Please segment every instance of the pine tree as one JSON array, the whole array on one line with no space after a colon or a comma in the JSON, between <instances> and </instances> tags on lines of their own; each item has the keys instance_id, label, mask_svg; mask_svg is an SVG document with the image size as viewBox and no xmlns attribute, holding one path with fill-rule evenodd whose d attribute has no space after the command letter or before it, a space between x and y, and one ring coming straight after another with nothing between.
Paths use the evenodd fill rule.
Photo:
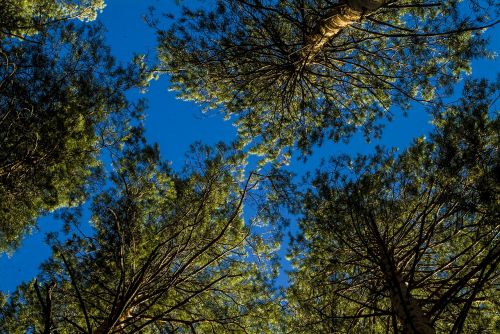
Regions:
<instances>
[{"instance_id":1,"label":"pine tree","mask_svg":"<svg viewBox=\"0 0 500 334\"><path fill-rule=\"evenodd\" d=\"M141 106L136 107L125 98L124 91L137 84L139 71L133 66L125 67L117 66L108 48L103 42L103 29L97 24L74 24L66 22L53 22L27 38L19 38L6 35L1 35L0 54L2 62L0 69L0 252L12 249L18 245L22 236L34 226L36 217L57 208L76 204L85 197L85 185L98 169L98 157L101 147L115 145L126 135L129 119L140 111Z\"/></svg>"},{"instance_id":2,"label":"pine tree","mask_svg":"<svg viewBox=\"0 0 500 334\"><path fill-rule=\"evenodd\" d=\"M30 36L41 32L45 30L51 25L59 22L73 19L77 19L81 21L91 21L95 19L97 14L105 7L104 0L79 0L75 1L69 0L56 1L50 0L2 0L0 3L0 39L9 38L14 38L26 40Z\"/></svg>"},{"instance_id":3,"label":"pine tree","mask_svg":"<svg viewBox=\"0 0 500 334\"><path fill-rule=\"evenodd\" d=\"M296 240L294 252L297 269L292 275L292 284L288 294L296 331L306 333L384 333L388 331L408 333L476 333L497 331L500 322L497 282L499 276L500 248L499 232L500 174L499 143L500 124L497 111L491 109L499 88L482 81L468 82L461 102L436 115L436 129L429 140L417 139L410 148L398 156L382 151L372 157L360 156L354 162L338 160L334 168L319 173L304 201L304 218L301 222L303 235ZM350 168L348 173L341 166Z\"/></svg>"},{"instance_id":4,"label":"pine tree","mask_svg":"<svg viewBox=\"0 0 500 334\"><path fill-rule=\"evenodd\" d=\"M144 146L137 142L117 161L109 187L93 197L91 209L94 233L87 236L76 234L64 242L53 239L53 256L42 267L42 272L36 280L21 286L4 307L0 319L0 331L11 333L39 332L46 333L216 333L271 333L276 326L275 308L271 302L271 290L266 281L266 271L261 269L257 261L248 261L248 256L259 238L254 237L242 217L243 204L255 181L253 177L243 179L239 165L241 159L234 155L227 159L228 151L223 145L214 150L204 147L195 148L192 161L182 175L173 173L166 164L159 162L157 147Z\"/></svg>"},{"instance_id":5,"label":"pine tree","mask_svg":"<svg viewBox=\"0 0 500 334\"><path fill-rule=\"evenodd\" d=\"M380 128L376 120L389 115L389 108L394 104L407 107L409 101L429 101L437 89L448 86L463 72L470 71L469 62L472 58L486 55L484 39L479 28L496 24L488 15L495 17L497 8L486 2L473 1L460 4L455 1L438 2L427 0L374 1L276 0L253 0L235 1L217 1L217 8L193 10L185 9L182 17L167 30L158 29L159 43L160 70L169 74L172 90L178 91L181 99L197 101L208 109L220 109L228 118L233 117L238 128L242 146L253 142L252 152L276 158L283 149L296 145L304 153L309 153L313 145L327 138L335 140L346 139L361 126L366 135L378 135Z\"/></svg>"}]
</instances>

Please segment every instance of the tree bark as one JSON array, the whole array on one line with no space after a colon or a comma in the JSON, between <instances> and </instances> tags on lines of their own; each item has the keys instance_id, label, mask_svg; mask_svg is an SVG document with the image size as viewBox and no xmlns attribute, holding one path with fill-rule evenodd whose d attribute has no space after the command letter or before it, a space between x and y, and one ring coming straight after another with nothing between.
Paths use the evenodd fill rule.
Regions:
<instances>
[{"instance_id":1,"label":"tree bark","mask_svg":"<svg viewBox=\"0 0 500 334\"><path fill-rule=\"evenodd\" d=\"M355 22L360 21L364 15L374 12L388 2L388 0L347 0L342 2L328 11L325 16L315 27L313 33L306 36L303 47L300 52L300 57L304 65L308 65L313 60L315 56L323 47L328 40L339 33L343 29L351 25Z\"/></svg>"},{"instance_id":2,"label":"tree bark","mask_svg":"<svg viewBox=\"0 0 500 334\"><path fill-rule=\"evenodd\" d=\"M412 298L407 286L398 270L394 260L387 246L387 242L381 235L373 215L369 215L367 222L370 229L373 234L373 244L377 246L372 251L379 260L380 268L389 291L392 308L398 319L403 326L403 333L408 334L436 334L429 317L423 311L416 301Z\"/></svg>"},{"instance_id":3,"label":"tree bark","mask_svg":"<svg viewBox=\"0 0 500 334\"><path fill-rule=\"evenodd\" d=\"M409 334L434 334L435 331L428 317L424 313L418 304L411 296L404 281L401 276L391 264L388 259L383 259L382 267L389 290L392 307L399 320L403 325L404 329L403 332Z\"/></svg>"},{"instance_id":4,"label":"tree bark","mask_svg":"<svg viewBox=\"0 0 500 334\"><path fill-rule=\"evenodd\" d=\"M132 310L129 308L123 312L122 311L118 317L114 316L109 317L106 321L97 328L93 333L96 334L105 334L112 333L118 331L124 327L125 322L129 319L133 317Z\"/></svg>"}]
</instances>

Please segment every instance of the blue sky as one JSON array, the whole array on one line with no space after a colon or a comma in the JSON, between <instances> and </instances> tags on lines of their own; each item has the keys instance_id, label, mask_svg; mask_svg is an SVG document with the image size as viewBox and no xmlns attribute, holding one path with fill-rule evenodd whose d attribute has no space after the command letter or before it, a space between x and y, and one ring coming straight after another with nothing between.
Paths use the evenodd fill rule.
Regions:
<instances>
[{"instance_id":1,"label":"blue sky","mask_svg":"<svg viewBox=\"0 0 500 334\"><path fill-rule=\"evenodd\" d=\"M159 143L163 159L171 161L175 170L182 167L190 144L196 141L212 144L222 140L228 142L235 138L236 132L230 121L224 121L222 115L216 113L203 115L194 103L177 100L174 93L168 91L168 78L164 76L159 80L153 82L144 96L148 101L148 109L145 123L147 136L150 141ZM142 17L147 13L150 6L158 7L158 12L178 12L178 7L173 0L106 0L107 6L98 18L107 28L107 41L118 60L124 62L130 61L134 53L144 53L154 57L156 39L153 30L147 27ZM430 119L421 106L416 106L405 118L394 109L395 120L387 125L382 138L367 145L361 136L354 137L348 145L340 144L328 144L316 150L314 155L305 162L293 160L290 169L300 174L307 170L314 170L322 157L339 153L368 153L377 145L405 147L416 137L426 134L431 128L429 123ZM49 256L50 252L44 243L44 236L46 232L58 230L62 226L49 216L40 220L40 229L25 239L21 247L10 257L4 255L0 256L0 290L11 293L21 281L33 278L38 272L38 265ZM477 78L482 77L493 79L500 70L500 62L481 60L473 63L473 76ZM490 50L496 51L500 50L500 31L498 26L487 33L491 38ZM279 284L285 284L286 276L281 274ZM131 99L139 96L139 92L130 92Z\"/></svg>"}]
</instances>

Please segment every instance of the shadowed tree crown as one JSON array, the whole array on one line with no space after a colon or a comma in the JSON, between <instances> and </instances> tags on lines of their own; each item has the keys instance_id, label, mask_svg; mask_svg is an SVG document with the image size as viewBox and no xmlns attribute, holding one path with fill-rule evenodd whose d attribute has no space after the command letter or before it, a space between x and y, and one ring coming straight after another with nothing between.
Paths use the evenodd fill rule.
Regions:
<instances>
[{"instance_id":1,"label":"shadowed tree crown","mask_svg":"<svg viewBox=\"0 0 500 334\"><path fill-rule=\"evenodd\" d=\"M49 26L58 22L76 19L83 21L93 21L98 13L105 7L104 0L62 0L58 1L50 0L2 0L0 4L0 38L13 37L21 39L38 33L44 30Z\"/></svg>"},{"instance_id":2,"label":"shadowed tree crown","mask_svg":"<svg viewBox=\"0 0 500 334\"><path fill-rule=\"evenodd\" d=\"M1 25L0 37L0 252L16 247L24 234L30 230L39 215L66 206L76 204L85 197L85 186L98 169L98 156L102 147L115 145L126 135L129 119L141 110L125 99L124 92L138 83L137 68L118 66L103 41L103 28L97 24L66 21L75 15L82 19L91 19L95 16L73 3L54 1L3 1L1 6L14 6L15 13L29 17L49 17L47 24L36 25L35 30L19 30L30 25L18 22L15 26ZM71 7L66 14L46 14L55 7L59 8L65 6ZM2 11L0 16L3 20L10 12Z\"/></svg>"}]
</instances>

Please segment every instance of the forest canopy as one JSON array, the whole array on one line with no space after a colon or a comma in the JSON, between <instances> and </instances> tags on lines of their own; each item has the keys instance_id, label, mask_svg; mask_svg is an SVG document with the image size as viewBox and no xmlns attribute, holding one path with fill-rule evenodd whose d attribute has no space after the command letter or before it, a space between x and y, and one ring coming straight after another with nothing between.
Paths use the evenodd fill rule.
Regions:
<instances>
[{"instance_id":1,"label":"forest canopy","mask_svg":"<svg viewBox=\"0 0 500 334\"><path fill-rule=\"evenodd\" d=\"M494 61L497 36L489 33L499 22L500 6L491 0L252 0L176 1L165 7L175 14L159 15L150 8L139 28L127 16L138 3L118 0L0 0L0 265L40 266L0 276L0 333L110 333L388 333L427 334L492 333L500 331L500 156L500 122L499 118L500 76L495 80L488 69L475 61ZM191 144L184 157L170 152L172 146L182 147L194 135L204 139ZM230 119L237 130L232 138L215 120ZM45 239L45 249L23 241L29 235ZM155 49L141 54L146 40L156 35ZM188 110L196 110L186 124L179 121ZM382 129L400 114L396 129ZM415 121L417 115L430 121L426 127ZM211 119L198 116L213 109ZM15 256L28 251L29 260ZM195 103L172 102L174 97ZM16 287L6 283L12 274Z\"/></svg>"}]
</instances>

